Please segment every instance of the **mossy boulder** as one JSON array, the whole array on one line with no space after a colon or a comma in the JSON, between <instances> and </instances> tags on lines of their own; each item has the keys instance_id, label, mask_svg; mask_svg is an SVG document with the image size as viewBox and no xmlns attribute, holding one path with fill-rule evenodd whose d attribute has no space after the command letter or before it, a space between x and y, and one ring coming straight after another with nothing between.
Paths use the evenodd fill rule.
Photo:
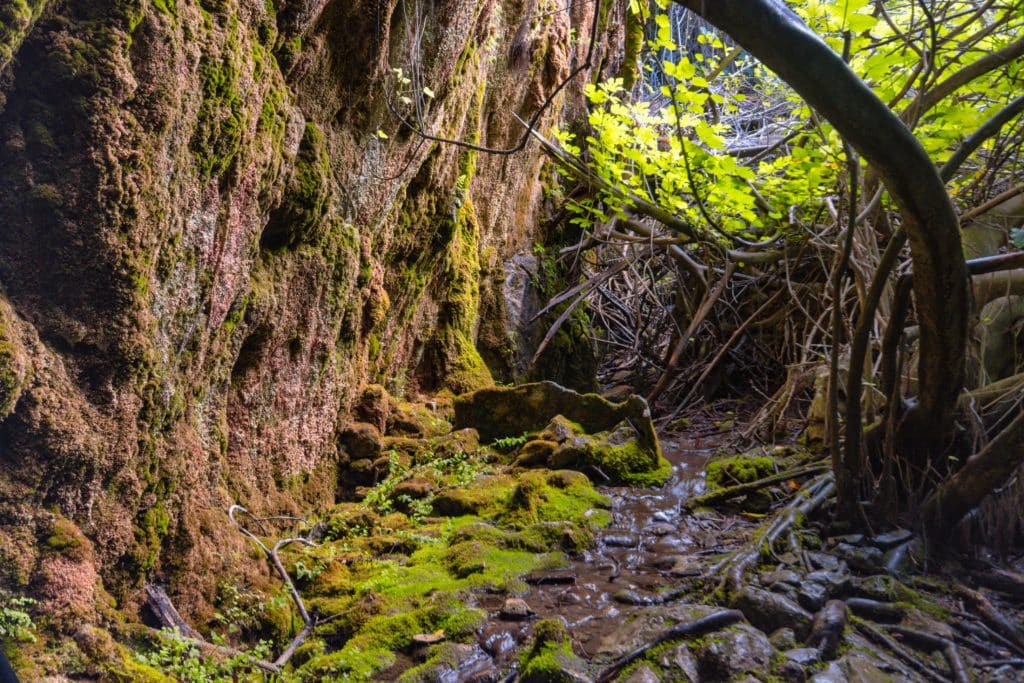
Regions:
<instances>
[{"instance_id":1,"label":"mossy boulder","mask_svg":"<svg viewBox=\"0 0 1024 683\"><path fill-rule=\"evenodd\" d=\"M560 445L556 442L543 439L535 439L527 442L519 451L514 462L515 466L520 467L529 467L546 466Z\"/></svg>"},{"instance_id":2,"label":"mossy boulder","mask_svg":"<svg viewBox=\"0 0 1024 683\"><path fill-rule=\"evenodd\" d=\"M713 492L731 486L753 482L776 473L776 461L771 457L742 454L734 456L716 459L708 463L706 467L706 486L708 491Z\"/></svg>"},{"instance_id":3,"label":"mossy boulder","mask_svg":"<svg viewBox=\"0 0 1024 683\"><path fill-rule=\"evenodd\" d=\"M570 633L564 622L557 619L548 619L538 622L535 628L534 640L529 650L525 651L520 659L521 674L519 680L523 683L575 683L590 679L584 673L586 664L572 650Z\"/></svg>"},{"instance_id":4,"label":"mossy boulder","mask_svg":"<svg viewBox=\"0 0 1024 683\"><path fill-rule=\"evenodd\" d=\"M471 487L457 487L441 491L433 500L433 514L448 517L456 517L466 515L488 516L498 513L508 501L514 486L514 479L508 475L483 476L475 480Z\"/></svg>"},{"instance_id":5,"label":"mossy boulder","mask_svg":"<svg viewBox=\"0 0 1024 683\"><path fill-rule=\"evenodd\" d=\"M570 468L588 472L604 483L644 486L661 485L671 476L671 466L663 458L647 404L642 398L634 396L622 403L612 403L595 394L580 394L549 381L516 386L485 389L455 398L455 427L475 427L484 442L530 432L539 432L538 436L525 444L518 454L516 465L526 467Z\"/></svg>"},{"instance_id":6,"label":"mossy boulder","mask_svg":"<svg viewBox=\"0 0 1024 683\"><path fill-rule=\"evenodd\" d=\"M454 404L455 429L470 427L477 429L483 442L543 430L557 415L579 425L586 433L596 433L611 429L625 420L635 427L642 447L661 453L647 404L641 397L634 396L622 403L612 403L597 394L581 394L554 383L545 381L508 387L490 387L456 397Z\"/></svg>"},{"instance_id":7,"label":"mossy boulder","mask_svg":"<svg viewBox=\"0 0 1024 683\"><path fill-rule=\"evenodd\" d=\"M605 483L645 487L663 485L672 474L671 464L657 453L642 447L636 432L630 423L622 422L613 430L593 435L576 435L565 441L552 455L547 464L551 467L561 469L570 468L594 474Z\"/></svg>"},{"instance_id":8,"label":"mossy boulder","mask_svg":"<svg viewBox=\"0 0 1024 683\"><path fill-rule=\"evenodd\" d=\"M583 474L569 470L559 471L536 470L525 472L519 476L518 481L511 493L505 510L497 520L505 525L520 530L540 522L563 521L578 523L595 522L595 513L610 506L610 500L594 490L588 478Z\"/></svg>"},{"instance_id":9,"label":"mossy boulder","mask_svg":"<svg viewBox=\"0 0 1024 683\"><path fill-rule=\"evenodd\" d=\"M344 429L339 436L339 443L354 460L361 459L373 459L379 456L384 447L383 438L376 426L369 423L353 423Z\"/></svg>"},{"instance_id":10,"label":"mossy boulder","mask_svg":"<svg viewBox=\"0 0 1024 683\"><path fill-rule=\"evenodd\" d=\"M384 386L377 384L370 384L363 388L358 400L353 407L354 414L363 422L374 425L379 430L384 431L395 408L395 402Z\"/></svg>"}]
</instances>

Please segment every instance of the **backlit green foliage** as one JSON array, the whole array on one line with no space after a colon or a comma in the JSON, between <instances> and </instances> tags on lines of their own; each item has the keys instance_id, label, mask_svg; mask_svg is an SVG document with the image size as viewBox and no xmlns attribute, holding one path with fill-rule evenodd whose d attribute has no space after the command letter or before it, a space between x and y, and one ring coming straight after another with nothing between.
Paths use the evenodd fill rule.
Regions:
<instances>
[{"instance_id":1,"label":"backlit green foliage","mask_svg":"<svg viewBox=\"0 0 1024 683\"><path fill-rule=\"evenodd\" d=\"M764 240L795 232L797 224L814 224L845 165L842 142L835 130L801 101L779 79L706 25L682 35L668 0L657 0L647 28L646 81L628 92L619 78L586 87L591 106L586 137L556 130L555 137L563 150L584 160L587 168L608 184L594 197L573 203L577 223L587 228L630 213L645 201L671 213L701 242L723 244ZM867 0L818 0L790 5L836 52L849 54L850 65L911 127L938 165L969 135L1023 89L1020 58L946 93L942 85L966 66L1007 46L1018 37L1024 18L1020 2L989 9L978 15L973 3L955 1L928 4L933 14L925 15L919 2L886 3L884 13ZM954 198L974 190L984 174L984 164L968 164L950 186ZM772 132L759 138L765 153L737 154L751 127L772 126ZM997 135L974 154L977 160L1001 143ZM648 13L646 3L630 2L632 13Z\"/></svg>"}]
</instances>

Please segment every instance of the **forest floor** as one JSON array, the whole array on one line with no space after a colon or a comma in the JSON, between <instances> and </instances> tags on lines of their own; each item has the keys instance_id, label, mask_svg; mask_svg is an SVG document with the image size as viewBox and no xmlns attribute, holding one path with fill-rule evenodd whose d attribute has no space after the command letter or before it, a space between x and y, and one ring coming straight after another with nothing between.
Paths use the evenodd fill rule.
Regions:
<instances>
[{"instance_id":1,"label":"forest floor","mask_svg":"<svg viewBox=\"0 0 1024 683\"><path fill-rule=\"evenodd\" d=\"M797 446L770 446L736 455L728 446L742 411L706 409L661 434L661 448L672 470L665 485L594 486L584 472L610 485L608 465L561 460L576 469L552 468L561 450L537 458L538 444L590 437L554 436L568 421L556 419L540 433L504 436L483 447L474 429L453 429L448 419L433 419L449 409L434 403L401 406L376 429L361 423L348 432L349 451L374 456L352 460L349 467L364 474L364 484L303 533L313 545L282 548L280 557L315 625L295 646L284 679L428 682L735 681L1024 681L1024 632L1020 627L1024 580L1010 563L999 569L981 557L952 559L923 568L923 553L911 532L897 529L874 535L834 535L827 526L832 487L829 469L821 457ZM279 615L273 642L280 652L300 630L292 608L290 621Z\"/></svg>"}]
</instances>

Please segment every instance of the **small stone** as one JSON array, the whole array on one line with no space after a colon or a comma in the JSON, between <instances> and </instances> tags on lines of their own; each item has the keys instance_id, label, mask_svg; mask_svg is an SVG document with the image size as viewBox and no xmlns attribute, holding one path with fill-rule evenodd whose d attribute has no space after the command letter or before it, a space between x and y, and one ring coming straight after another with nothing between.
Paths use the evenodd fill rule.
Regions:
<instances>
[{"instance_id":1,"label":"small stone","mask_svg":"<svg viewBox=\"0 0 1024 683\"><path fill-rule=\"evenodd\" d=\"M675 525L666 523L660 523L651 525L645 528L644 531L654 536L665 536L673 533L677 531L677 527Z\"/></svg>"},{"instance_id":2,"label":"small stone","mask_svg":"<svg viewBox=\"0 0 1024 683\"><path fill-rule=\"evenodd\" d=\"M551 456L557 448L558 444L552 441L540 440L532 440L523 445L514 463L518 467L535 467L546 464Z\"/></svg>"},{"instance_id":3,"label":"small stone","mask_svg":"<svg viewBox=\"0 0 1024 683\"><path fill-rule=\"evenodd\" d=\"M803 666L808 666L817 662L819 658L819 654L816 648L795 648L782 652L787 659Z\"/></svg>"},{"instance_id":4,"label":"small stone","mask_svg":"<svg viewBox=\"0 0 1024 683\"><path fill-rule=\"evenodd\" d=\"M819 583L825 586L830 596L840 595L848 591L850 587L850 577L844 573L829 571L817 571L806 575L805 581Z\"/></svg>"},{"instance_id":5,"label":"small stone","mask_svg":"<svg viewBox=\"0 0 1024 683\"><path fill-rule=\"evenodd\" d=\"M830 571L838 571L840 567L840 563L839 559L829 554L818 552L810 552L806 554L812 565L821 570Z\"/></svg>"},{"instance_id":6,"label":"small stone","mask_svg":"<svg viewBox=\"0 0 1024 683\"><path fill-rule=\"evenodd\" d=\"M609 534L602 537L603 544L609 547L630 548L636 548L639 544L639 538L636 534L623 533L618 534Z\"/></svg>"},{"instance_id":7,"label":"small stone","mask_svg":"<svg viewBox=\"0 0 1024 683\"><path fill-rule=\"evenodd\" d=\"M797 602L803 607L810 612L816 612L824 605L828 598L828 593L826 587L820 583L812 582L805 582L799 588L797 592Z\"/></svg>"},{"instance_id":8,"label":"small stone","mask_svg":"<svg viewBox=\"0 0 1024 683\"><path fill-rule=\"evenodd\" d=\"M507 598L498 614L504 619L517 621L528 619L534 615L535 613L523 599L519 598Z\"/></svg>"},{"instance_id":9,"label":"small stone","mask_svg":"<svg viewBox=\"0 0 1024 683\"><path fill-rule=\"evenodd\" d=\"M880 534L869 539L872 545L883 550L887 550L906 542L913 538L913 532L903 529L897 529Z\"/></svg>"},{"instance_id":10,"label":"small stone","mask_svg":"<svg viewBox=\"0 0 1024 683\"><path fill-rule=\"evenodd\" d=\"M736 677L767 670L775 651L767 637L760 630L742 623L715 634L704 647L697 652L697 657L701 665L701 671L714 672L716 676L726 680L732 680Z\"/></svg>"},{"instance_id":11,"label":"small stone","mask_svg":"<svg viewBox=\"0 0 1024 683\"><path fill-rule=\"evenodd\" d=\"M561 415L556 415L544 429L539 436L540 439L554 442L561 444L577 434L580 428Z\"/></svg>"},{"instance_id":12,"label":"small stone","mask_svg":"<svg viewBox=\"0 0 1024 683\"><path fill-rule=\"evenodd\" d=\"M794 601L798 601L797 589L793 586L783 583L776 583L769 590L774 593L784 596L790 600Z\"/></svg>"},{"instance_id":13,"label":"small stone","mask_svg":"<svg viewBox=\"0 0 1024 683\"><path fill-rule=\"evenodd\" d=\"M642 595L636 591L631 589L621 589L613 594L613 600L622 604L638 606L643 606L655 604L654 598Z\"/></svg>"},{"instance_id":14,"label":"small stone","mask_svg":"<svg viewBox=\"0 0 1024 683\"><path fill-rule=\"evenodd\" d=\"M792 661L786 661L778 668L778 673L781 678L788 683L806 683L807 677L803 667Z\"/></svg>"},{"instance_id":15,"label":"small stone","mask_svg":"<svg viewBox=\"0 0 1024 683\"><path fill-rule=\"evenodd\" d=\"M775 648L779 650L788 650L796 647L796 640L795 635L792 629L787 627L783 627L773 631L769 637L770 641Z\"/></svg>"},{"instance_id":16,"label":"small stone","mask_svg":"<svg viewBox=\"0 0 1024 683\"><path fill-rule=\"evenodd\" d=\"M865 573L876 573L882 568L883 564L884 555L880 549L868 546L864 547L859 547L841 543L835 547L836 553L844 559L849 565L854 570Z\"/></svg>"},{"instance_id":17,"label":"small stone","mask_svg":"<svg viewBox=\"0 0 1024 683\"><path fill-rule=\"evenodd\" d=\"M693 564L683 557L679 557L669 571L670 576L678 578L700 576L703 571L699 566Z\"/></svg>"},{"instance_id":18,"label":"small stone","mask_svg":"<svg viewBox=\"0 0 1024 683\"><path fill-rule=\"evenodd\" d=\"M759 577L763 586L772 586L778 583L784 583L793 586L799 586L802 581L800 574L794 571L785 569L777 569L770 572L763 572Z\"/></svg>"},{"instance_id":19,"label":"small stone","mask_svg":"<svg viewBox=\"0 0 1024 683\"><path fill-rule=\"evenodd\" d=\"M734 596L730 606L741 611L751 624L765 631L770 632L782 627L791 627L800 640L807 635L812 621L811 615L793 601L779 594L747 586Z\"/></svg>"},{"instance_id":20,"label":"small stone","mask_svg":"<svg viewBox=\"0 0 1024 683\"><path fill-rule=\"evenodd\" d=\"M422 634L417 634L413 636L412 640L415 646L427 646L434 645L441 642L445 639L443 632L434 632L436 633Z\"/></svg>"}]
</instances>

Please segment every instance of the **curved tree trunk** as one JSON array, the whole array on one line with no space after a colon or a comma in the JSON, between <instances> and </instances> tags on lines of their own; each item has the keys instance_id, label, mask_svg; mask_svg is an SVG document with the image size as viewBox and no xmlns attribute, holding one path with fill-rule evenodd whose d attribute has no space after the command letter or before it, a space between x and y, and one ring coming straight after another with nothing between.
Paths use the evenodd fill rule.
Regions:
<instances>
[{"instance_id":1,"label":"curved tree trunk","mask_svg":"<svg viewBox=\"0 0 1024 683\"><path fill-rule=\"evenodd\" d=\"M918 407L908 416L906 437L900 440L913 451L907 454L922 471L941 454L952 432L954 410L963 382L969 306L967 273L961 247L957 216L933 162L907 127L782 0L676 0L729 34L734 40L776 73L834 125L841 135L871 164L898 205L911 247L914 270L913 290L921 329ZM847 512L857 492L849 489L849 468L836 463L841 503Z\"/></svg>"}]
</instances>

